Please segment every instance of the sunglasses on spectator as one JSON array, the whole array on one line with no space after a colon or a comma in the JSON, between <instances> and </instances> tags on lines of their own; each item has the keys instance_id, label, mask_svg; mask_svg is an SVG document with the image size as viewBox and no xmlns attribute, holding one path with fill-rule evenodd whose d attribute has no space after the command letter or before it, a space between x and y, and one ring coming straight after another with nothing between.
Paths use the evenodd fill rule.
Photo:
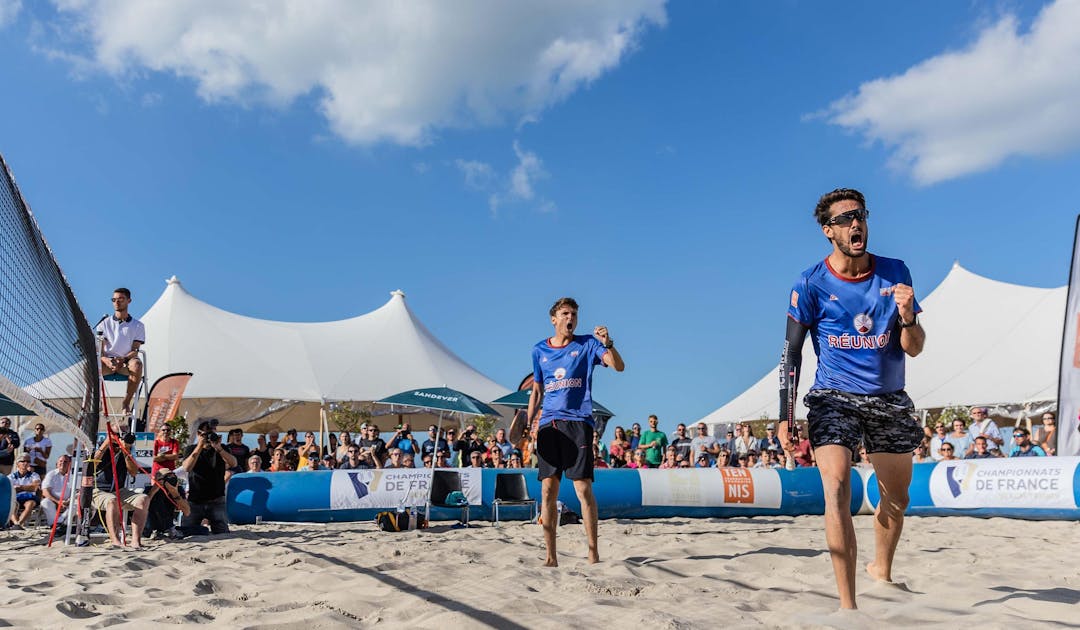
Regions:
<instances>
[{"instance_id":1,"label":"sunglasses on spectator","mask_svg":"<svg viewBox=\"0 0 1080 630\"><path fill-rule=\"evenodd\" d=\"M869 215L869 210L863 209L854 209L837 215L826 221L825 225L830 226L846 226L851 224L855 219L861 222L865 222Z\"/></svg>"},{"instance_id":2,"label":"sunglasses on spectator","mask_svg":"<svg viewBox=\"0 0 1080 630\"><path fill-rule=\"evenodd\" d=\"M1026 434L1022 433L1014 433L1013 436L1014 438L1018 438L1025 437Z\"/></svg>"}]
</instances>

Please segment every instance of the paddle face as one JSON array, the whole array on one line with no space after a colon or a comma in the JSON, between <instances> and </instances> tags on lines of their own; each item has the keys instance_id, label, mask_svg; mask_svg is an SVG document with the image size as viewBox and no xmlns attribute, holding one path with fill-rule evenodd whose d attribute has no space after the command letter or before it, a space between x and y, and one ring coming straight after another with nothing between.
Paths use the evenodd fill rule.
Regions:
<instances>
[{"instance_id":1,"label":"paddle face","mask_svg":"<svg viewBox=\"0 0 1080 630\"><path fill-rule=\"evenodd\" d=\"M517 410L514 414L508 433L508 438L509 442L516 445L524 436L526 429L526 412L523 410Z\"/></svg>"}]
</instances>

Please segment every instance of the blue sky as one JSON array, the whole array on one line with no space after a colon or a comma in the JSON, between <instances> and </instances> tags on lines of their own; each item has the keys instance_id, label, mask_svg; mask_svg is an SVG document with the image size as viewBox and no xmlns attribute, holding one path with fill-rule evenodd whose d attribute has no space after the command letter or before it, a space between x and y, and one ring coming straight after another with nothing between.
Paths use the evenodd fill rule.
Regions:
<instances>
[{"instance_id":1,"label":"blue sky","mask_svg":"<svg viewBox=\"0 0 1080 630\"><path fill-rule=\"evenodd\" d=\"M257 13L243 3L0 2L1 149L90 318L106 311L113 286L131 287L137 315L149 307L175 273L199 299L247 316L296 321L328 321L371 311L402 288L413 310L455 353L510 388L529 370L529 346L550 332L546 309L561 294L579 299L582 329L608 324L628 363L625 374L599 374L595 394L625 424L657 412L665 428L706 415L759 379L779 358L788 289L799 273L829 251L810 213L818 195L841 185L862 189L872 212L870 250L907 260L920 298L941 281L955 259L982 276L1046 288L1066 283L1077 204L1080 136L1080 2L865 3L851 2L664 3L654 0L583 3L381 3L267 4Z\"/></svg>"}]
</instances>

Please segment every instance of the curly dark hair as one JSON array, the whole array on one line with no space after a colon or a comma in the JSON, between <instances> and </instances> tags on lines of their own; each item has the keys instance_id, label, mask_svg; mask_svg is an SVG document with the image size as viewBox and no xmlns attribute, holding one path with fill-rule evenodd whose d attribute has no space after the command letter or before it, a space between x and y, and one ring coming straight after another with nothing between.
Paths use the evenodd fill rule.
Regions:
<instances>
[{"instance_id":1,"label":"curly dark hair","mask_svg":"<svg viewBox=\"0 0 1080 630\"><path fill-rule=\"evenodd\" d=\"M863 194L857 190L849 188L838 188L821 196L814 210L814 215L820 226L824 226L830 218L829 214L829 210L834 203L845 200L852 200L858 202L862 208L866 208L865 198Z\"/></svg>"}]
</instances>

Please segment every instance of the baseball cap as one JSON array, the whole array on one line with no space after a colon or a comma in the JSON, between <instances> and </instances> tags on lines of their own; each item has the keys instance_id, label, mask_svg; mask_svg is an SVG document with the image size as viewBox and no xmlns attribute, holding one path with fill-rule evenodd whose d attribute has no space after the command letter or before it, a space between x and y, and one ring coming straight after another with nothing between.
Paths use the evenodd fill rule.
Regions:
<instances>
[{"instance_id":1,"label":"baseball cap","mask_svg":"<svg viewBox=\"0 0 1080 630\"><path fill-rule=\"evenodd\" d=\"M766 427L767 430L775 430L775 423L768 423Z\"/></svg>"},{"instance_id":2,"label":"baseball cap","mask_svg":"<svg viewBox=\"0 0 1080 630\"><path fill-rule=\"evenodd\" d=\"M23 461L30 462L31 460L29 454L23 454L15 461Z\"/></svg>"}]
</instances>

